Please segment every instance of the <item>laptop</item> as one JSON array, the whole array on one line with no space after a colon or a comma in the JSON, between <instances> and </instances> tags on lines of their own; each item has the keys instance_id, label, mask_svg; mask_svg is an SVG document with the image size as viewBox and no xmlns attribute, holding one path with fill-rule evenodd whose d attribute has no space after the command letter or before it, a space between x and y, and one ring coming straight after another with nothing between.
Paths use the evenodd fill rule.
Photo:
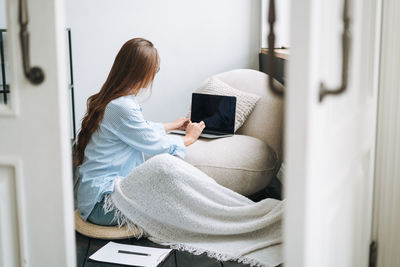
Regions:
<instances>
[{"instance_id":1,"label":"laptop","mask_svg":"<svg viewBox=\"0 0 400 267\"><path fill-rule=\"evenodd\" d=\"M236 110L236 97L230 96L212 95L208 94L194 93L192 95L191 118L191 122L199 122L204 121L206 126L200 136L206 138L217 138L226 137L234 135L235 118ZM185 131L170 131L173 133L185 135Z\"/></svg>"}]
</instances>

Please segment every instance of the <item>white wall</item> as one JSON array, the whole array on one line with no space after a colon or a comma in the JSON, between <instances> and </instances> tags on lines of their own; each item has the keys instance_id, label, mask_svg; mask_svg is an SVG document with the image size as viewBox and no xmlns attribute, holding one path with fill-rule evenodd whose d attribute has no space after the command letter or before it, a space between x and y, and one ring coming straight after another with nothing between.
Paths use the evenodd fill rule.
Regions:
<instances>
[{"instance_id":1,"label":"white wall","mask_svg":"<svg viewBox=\"0 0 400 267\"><path fill-rule=\"evenodd\" d=\"M6 0L0 0L0 29L7 29L7 17L6 10L7 6L6 4ZM5 63L4 61L5 67L6 79L6 83L9 84L9 71L7 47L7 34L3 32L3 37L4 45L3 43L4 53L4 57ZM1 74L0 75L0 85L4 84L3 83L3 78ZM4 104L3 99L4 98L0 97L0 105ZM10 97L10 95L7 96Z\"/></svg>"},{"instance_id":2,"label":"white wall","mask_svg":"<svg viewBox=\"0 0 400 267\"><path fill-rule=\"evenodd\" d=\"M6 1L4 0L0 0L0 28L6 28L7 23L6 22L7 17L6 16Z\"/></svg>"},{"instance_id":3,"label":"white wall","mask_svg":"<svg viewBox=\"0 0 400 267\"><path fill-rule=\"evenodd\" d=\"M276 16L276 21L274 25L275 39L275 48L284 47L290 47L290 0L275 0ZM262 0L261 15L261 24L262 32L261 47L265 48L268 47L267 38L269 31L268 17L269 5L269 0Z\"/></svg>"},{"instance_id":4,"label":"white wall","mask_svg":"<svg viewBox=\"0 0 400 267\"><path fill-rule=\"evenodd\" d=\"M158 49L161 57L161 68L154 82L152 96L142 104L146 119L158 121L168 121L187 114L190 105L191 93L205 79L211 75L237 68L249 68L258 69L258 56L260 40L260 0L148 0L144 1L134 0L68 0L66 4L67 25L72 31L77 123L78 129L86 108L85 102L88 97L98 91L104 82L116 55L122 44L130 38L143 37L152 41Z\"/></svg>"}]
</instances>

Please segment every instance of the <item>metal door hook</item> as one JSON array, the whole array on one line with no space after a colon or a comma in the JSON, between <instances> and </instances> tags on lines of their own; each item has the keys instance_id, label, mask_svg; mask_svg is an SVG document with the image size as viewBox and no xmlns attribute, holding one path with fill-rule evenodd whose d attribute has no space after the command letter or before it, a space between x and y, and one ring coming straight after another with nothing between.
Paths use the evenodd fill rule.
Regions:
<instances>
[{"instance_id":1,"label":"metal door hook","mask_svg":"<svg viewBox=\"0 0 400 267\"><path fill-rule=\"evenodd\" d=\"M41 84L44 80L44 74L43 70L39 67L35 66L36 67L30 67L29 40L29 33L27 28L28 26L28 15L27 4L26 0L19 0L19 14L20 34L20 38L22 53L23 65L24 73L26 77L31 83L36 85Z\"/></svg>"},{"instance_id":2,"label":"metal door hook","mask_svg":"<svg viewBox=\"0 0 400 267\"><path fill-rule=\"evenodd\" d=\"M274 52L275 40L274 25L276 20L275 1L276 0L270 0L269 2L268 21L269 25L268 44L268 64L270 69L269 80L269 87L274 94L283 97L284 93L285 92L276 88L273 79L273 77L277 77L275 75L275 54Z\"/></svg>"},{"instance_id":3,"label":"metal door hook","mask_svg":"<svg viewBox=\"0 0 400 267\"><path fill-rule=\"evenodd\" d=\"M348 82L348 74L349 62L350 46L351 38L350 27L349 4L349 0L344 0L343 15L343 22L342 45L342 64L341 85L336 89L329 89L325 86L323 82L320 83L319 96L319 102L322 102L325 96L330 95L337 95L342 93L347 90Z\"/></svg>"}]
</instances>

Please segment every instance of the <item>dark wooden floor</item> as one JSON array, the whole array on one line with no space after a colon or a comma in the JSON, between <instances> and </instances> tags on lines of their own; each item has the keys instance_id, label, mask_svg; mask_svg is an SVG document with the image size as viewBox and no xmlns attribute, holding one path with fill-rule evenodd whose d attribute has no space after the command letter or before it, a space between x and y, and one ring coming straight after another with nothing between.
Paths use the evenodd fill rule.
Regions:
<instances>
[{"instance_id":1,"label":"dark wooden floor","mask_svg":"<svg viewBox=\"0 0 400 267\"><path fill-rule=\"evenodd\" d=\"M186 252L173 250L164 262L158 266L163 267L241 267L250 266L234 262L220 262L212 258L208 258L206 254L196 256ZM121 266L123 265L103 263L92 261L88 257L110 241L107 240L93 239L84 236L76 232L77 258L77 266L82 267L110 267ZM164 247L160 245L152 242L145 238L137 240L135 239L129 239L114 241L118 243L129 244L152 247Z\"/></svg>"},{"instance_id":2,"label":"dark wooden floor","mask_svg":"<svg viewBox=\"0 0 400 267\"><path fill-rule=\"evenodd\" d=\"M241 267L250 266L234 262L229 261L227 262L220 262L212 258L208 258L206 254L197 255L193 255L187 252L173 250L167 258L159 267ZM77 267L110 267L121 266L123 265L102 263L89 260L89 257L100 248L109 242L108 240L104 240L89 238L76 232ZM281 199L281 185L277 179L273 179L270 185L267 187L263 196L259 196L255 197L261 199L268 197ZM152 242L145 238L137 240L135 239L129 239L114 241L123 244L128 244L152 247L165 247Z\"/></svg>"}]
</instances>

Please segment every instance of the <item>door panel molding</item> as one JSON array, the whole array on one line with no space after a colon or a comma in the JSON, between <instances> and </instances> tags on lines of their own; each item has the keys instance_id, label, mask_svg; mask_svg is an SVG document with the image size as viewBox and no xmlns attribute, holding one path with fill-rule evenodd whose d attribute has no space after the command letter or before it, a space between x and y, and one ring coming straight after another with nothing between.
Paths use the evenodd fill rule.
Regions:
<instances>
[{"instance_id":1,"label":"door panel molding","mask_svg":"<svg viewBox=\"0 0 400 267\"><path fill-rule=\"evenodd\" d=\"M26 235L25 228L25 217L23 195L24 189L23 191L22 166L21 161L17 159L12 159L0 158L0 266L29 266L27 258L27 248L25 240Z\"/></svg>"}]
</instances>

